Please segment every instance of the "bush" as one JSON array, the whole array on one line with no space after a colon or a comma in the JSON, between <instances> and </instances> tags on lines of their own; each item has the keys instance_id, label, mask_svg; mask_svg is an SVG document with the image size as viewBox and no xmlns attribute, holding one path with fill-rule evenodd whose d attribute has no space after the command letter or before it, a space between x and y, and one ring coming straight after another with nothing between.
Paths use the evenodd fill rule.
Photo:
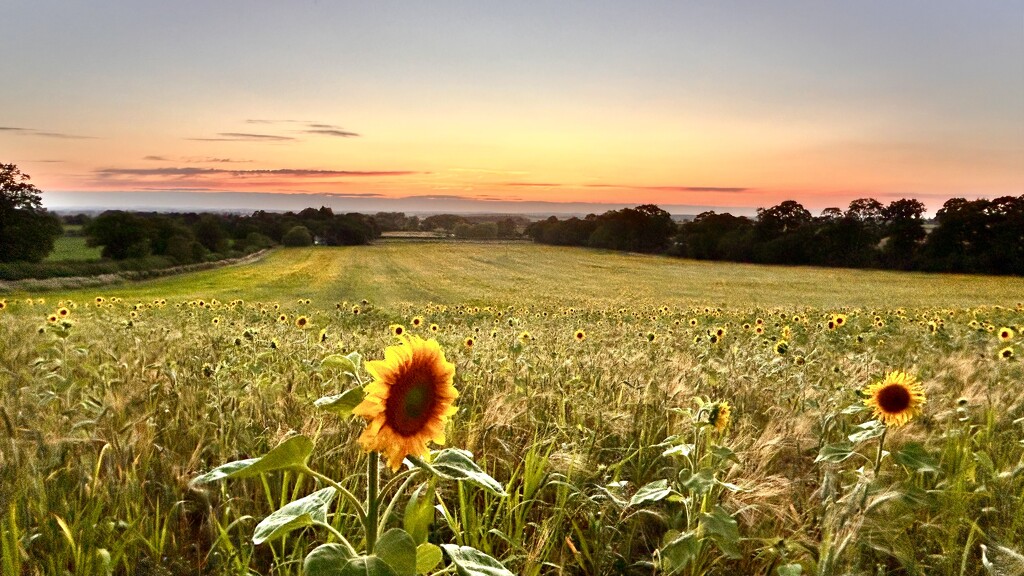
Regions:
<instances>
[{"instance_id":1,"label":"bush","mask_svg":"<svg viewBox=\"0 0 1024 576\"><path fill-rule=\"evenodd\" d=\"M289 247L300 247L311 246L313 243L313 239L309 229L304 226L299 225L292 228L283 236L282 241L283 245Z\"/></svg>"}]
</instances>

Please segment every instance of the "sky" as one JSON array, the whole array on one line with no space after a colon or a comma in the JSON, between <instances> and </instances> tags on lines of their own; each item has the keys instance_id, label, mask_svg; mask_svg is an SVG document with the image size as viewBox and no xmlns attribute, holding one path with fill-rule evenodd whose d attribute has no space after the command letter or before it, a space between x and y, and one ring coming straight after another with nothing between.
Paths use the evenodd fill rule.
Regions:
<instances>
[{"instance_id":1,"label":"sky","mask_svg":"<svg viewBox=\"0 0 1024 576\"><path fill-rule=\"evenodd\" d=\"M56 209L80 206L261 208L322 203L337 208L524 212L652 203L680 212L709 208L740 213L794 199L815 211L870 196L884 202L913 196L935 210L947 199L1024 195L1024 1L620 1L288 1L8 0L0 26L0 162L17 164L43 192L44 203Z\"/></svg>"}]
</instances>

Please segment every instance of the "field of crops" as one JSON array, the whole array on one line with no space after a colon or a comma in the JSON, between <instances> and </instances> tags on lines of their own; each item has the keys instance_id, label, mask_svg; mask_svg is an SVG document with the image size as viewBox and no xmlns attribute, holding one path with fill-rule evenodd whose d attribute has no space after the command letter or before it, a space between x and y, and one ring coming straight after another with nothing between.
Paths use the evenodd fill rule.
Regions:
<instances>
[{"instance_id":1,"label":"field of crops","mask_svg":"<svg viewBox=\"0 0 1024 576\"><path fill-rule=\"evenodd\" d=\"M426 544L470 546L502 562L514 574L1002 575L1024 571L1024 346L1024 279L726 265L530 245L393 242L362 248L281 250L254 264L105 289L0 296L0 565L6 574L301 574L305 557L319 545L346 537L357 550L365 548L364 511L345 497L330 502L321 524L298 521L256 546L252 534L264 518L290 501L326 488L310 474L286 470L198 485L191 480L225 462L259 456L301 435L316 442L307 464L359 499L365 498L368 458L357 442L366 420L318 408L313 402L373 379L350 360L379 360L399 332L436 340L455 367L456 411L446 426L447 446L471 451L483 471L475 481L456 482L414 467L396 473L382 464L379 490L394 506L379 511L383 529L405 528L422 551L419 566L365 568L361 574L414 573L505 574L456 557ZM914 401L886 426L877 421L868 386L885 381L905 389L893 372L904 372L922 385L904 386ZM487 474L501 486L488 490Z\"/></svg>"}]
</instances>

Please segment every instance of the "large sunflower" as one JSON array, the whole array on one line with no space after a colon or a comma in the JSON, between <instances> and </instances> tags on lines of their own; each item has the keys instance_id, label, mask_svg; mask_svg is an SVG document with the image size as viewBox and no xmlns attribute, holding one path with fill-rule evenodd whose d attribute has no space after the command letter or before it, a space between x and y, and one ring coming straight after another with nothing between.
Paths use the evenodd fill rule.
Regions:
<instances>
[{"instance_id":1,"label":"large sunflower","mask_svg":"<svg viewBox=\"0 0 1024 576\"><path fill-rule=\"evenodd\" d=\"M445 444L444 426L448 417L457 412L453 402L459 395L453 385L454 365L446 361L444 353L435 340L424 340L415 335L403 337L400 345L386 348L384 360L366 362L366 370L374 379L366 388L366 398L353 410L353 414L366 418L370 422L358 440L365 451L375 451L385 455L392 470L397 471L406 455L422 456L428 454L427 441Z\"/></svg>"},{"instance_id":2,"label":"large sunflower","mask_svg":"<svg viewBox=\"0 0 1024 576\"><path fill-rule=\"evenodd\" d=\"M866 391L868 398L864 401L865 405L873 409L875 418L881 421L887 426L897 427L907 423L916 415L921 412L921 407L926 401L923 387L913 376L900 371L895 371L887 374L884 380L870 385Z\"/></svg>"}]
</instances>

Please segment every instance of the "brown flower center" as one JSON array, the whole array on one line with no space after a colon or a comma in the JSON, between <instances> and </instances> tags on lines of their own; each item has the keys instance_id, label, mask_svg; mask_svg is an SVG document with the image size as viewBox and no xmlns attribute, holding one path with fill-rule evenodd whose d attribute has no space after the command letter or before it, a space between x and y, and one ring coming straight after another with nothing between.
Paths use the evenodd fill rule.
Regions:
<instances>
[{"instance_id":1,"label":"brown flower center","mask_svg":"<svg viewBox=\"0 0 1024 576\"><path fill-rule=\"evenodd\" d=\"M420 432L432 416L437 402L436 393L430 374L411 374L394 385L391 390L385 406L385 418L389 426L402 436L411 436Z\"/></svg>"},{"instance_id":2,"label":"brown flower center","mask_svg":"<svg viewBox=\"0 0 1024 576\"><path fill-rule=\"evenodd\" d=\"M878 391L877 396L877 404L885 413L899 413L911 407L912 399L910 392L905 386L897 384L891 384Z\"/></svg>"}]
</instances>

